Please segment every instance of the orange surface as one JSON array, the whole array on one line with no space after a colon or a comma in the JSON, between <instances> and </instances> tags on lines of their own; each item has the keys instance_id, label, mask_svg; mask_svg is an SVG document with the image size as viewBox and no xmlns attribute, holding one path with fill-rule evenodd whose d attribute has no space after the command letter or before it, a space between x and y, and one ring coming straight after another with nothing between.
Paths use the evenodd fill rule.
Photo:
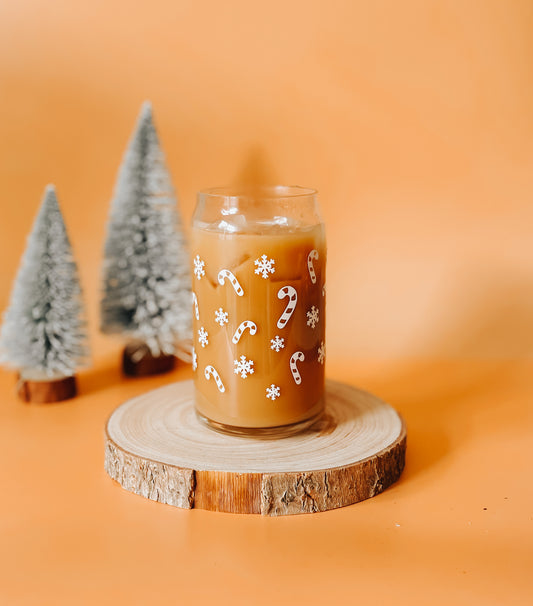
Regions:
<instances>
[{"instance_id":1,"label":"orange surface","mask_svg":"<svg viewBox=\"0 0 533 606\"><path fill-rule=\"evenodd\" d=\"M24 406L13 397L13 373L0 372L0 486L0 604L176 604L178 592L194 603L261 604L274 603L529 604L533 593L533 498L531 486L531 392L533 325L533 258L531 241L533 176L533 6L529 0L444 1L272 0L265 4L248 0L130 2L115 0L84 2L21 0L0 3L0 178L2 205L0 228L0 306L3 310L45 183L55 182L75 249L87 298L95 365L80 375L81 397L55 406ZM120 343L96 334L100 262L105 220L118 164L141 102L150 97L186 221L190 218L197 189L239 181L294 183L318 188L328 232L328 375L370 389L395 405L407 419L409 439L407 468L400 482L380 496L349 508L312 516L275 519L175 510L127 493L108 479L103 470L103 425L108 414L125 399L170 380L189 377L186 368L164 378L121 381L117 365Z\"/></svg>"},{"instance_id":2,"label":"orange surface","mask_svg":"<svg viewBox=\"0 0 533 606\"><path fill-rule=\"evenodd\" d=\"M103 469L103 425L111 410L127 398L171 380L191 377L187 368L162 379L121 380L111 352L81 378L82 396L71 402L49 406L23 405L12 396L12 376L1 374L0 442L2 450L1 485L0 604L244 604L358 604L530 604L532 592L533 497L531 483L531 379L533 364L463 363L422 363L393 366L357 363L333 370L330 376L360 384L394 403L406 419L409 433L407 466L400 481L379 496L350 507L319 514L272 518L176 509L147 500L125 491L107 477Z\"/></svg>"}]
</instances>

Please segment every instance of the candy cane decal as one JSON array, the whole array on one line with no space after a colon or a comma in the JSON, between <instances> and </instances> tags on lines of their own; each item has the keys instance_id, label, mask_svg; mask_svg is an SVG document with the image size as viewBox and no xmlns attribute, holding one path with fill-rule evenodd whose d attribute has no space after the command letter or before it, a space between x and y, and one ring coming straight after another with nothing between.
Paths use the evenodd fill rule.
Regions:
<instances>
[{"instance_id":1,"label":"candy cane decal","mask_svg":"<svg viewBox=\"0 0 533 606\"><path fill-rule=\"evenodd\" d=\"M199 310L197 297L196 293L192 292L192 300L194 305L195 315L196 320L199 320Z\"/></svg>"},{"instance_id":2,"label":"candy cane decal","mask_svg":"<svg viewBox=\"0 0 533 606\"><path fill-rule=\"evenodd\" d=\"M307 262L310 278L312 283L315 284L317 280L315 270L313 264L313 260L318 260L319 256L318 250L314 249L308 254Z\"/></svg>"},{"instance_id":3,"label":"candy cane decal","mask_svg":"<svg viewBox=\"0 0 533 606\"><path fill-rule=\"evenodd\" d=\"M229 280L235 291L238 296L243 296L244 292L240 284L234 274L230 270L226 269L222 269L218 274L218 281L220 285L224 285L225 278L229 279Z\"/></svg>"},{"instance_id":4,"label":"candy cane decal","mask_svg":"<svg viewBox=\"0 0 533 606\"><path fill-rule=\"evenodd\" d=\"M225 392L225 388L219 375L215 368L211 365L207 365L204 371L205 378L209 381L210 376L213 376L217 386L219 392L223 393Z\"/></svg>"},{"instance_id":5,"label":"candy cane decal","mask_svg":"<svg viewBox=\"0 0 533 606\"><path fill-rule=\"evenodd\" d=\"M284 311L280 317L277 323L277 327L281 329L284 328L291 317L293 313L297 303L297 292L295 288L291 286L286 286L281 288L278 292L278 298L282 299L289 296L289 301Z\"/></svg>"},{"instance_id":6,"label":"candy cane decal","mask_svg":"<svg viewBox=\"0 0 533 606\"><path fill-rule=\"evenodd\" d=\"M294 380L297 385L301 384L302 380L299 370L298 370L296 362L299 361L301 362L305 360L305 356L304 356L303 352L299 351L293 354L290 359L290 369L293 376Z\"/></svg>"},{"instance_id":7,"label":"candy cane decal","mask_svg":"<svg viewBox=\"0 0 533 606\"><path fill-rule=\"evenodd\" d=\"M250 335L255 335L257 331L257 325L252 321L243 321L239 326L235 332L233 336L232 341L234 344L238 343L242 335L246 329L249 329Z\"/></svg>"}]
</instances>

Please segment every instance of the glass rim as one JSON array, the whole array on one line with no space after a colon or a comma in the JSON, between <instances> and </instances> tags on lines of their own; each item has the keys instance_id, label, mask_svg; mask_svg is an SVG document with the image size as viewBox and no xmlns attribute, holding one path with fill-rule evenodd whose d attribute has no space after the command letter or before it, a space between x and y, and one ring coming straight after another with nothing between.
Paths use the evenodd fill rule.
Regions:
<instances>
[{"instance_id":1,"label":"glass rim","mask_svg":"<svg viewBox=\"0 0 533 606\"><path fill-rule=\"evenodd\" d=\"M232 186L215 187L198 190L198 196L205 198L213 198L236 199L248 198L269 199L275 200L280 199L309 197L318 194L317 189L304 187L296 185L264 185L260 186L248 185L234 185Z\"/></svg>"}]
</instances>

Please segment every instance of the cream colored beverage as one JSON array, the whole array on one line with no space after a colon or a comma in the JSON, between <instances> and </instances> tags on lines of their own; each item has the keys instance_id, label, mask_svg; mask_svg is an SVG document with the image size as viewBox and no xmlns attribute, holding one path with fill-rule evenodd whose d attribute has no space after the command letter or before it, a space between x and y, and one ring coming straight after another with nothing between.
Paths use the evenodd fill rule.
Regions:
<instances>
[{"instance_id":1,"label":"cream colored beverage","mask_svg":"<svg viewBox=\"0 0 533 606\"><path fill-rule=\"evenodd\" d=\"M193 299L194 339L193 366L195 377L197 413L215 428L225 430L264 430L301 425L315 418L322 412L324 404L325 320L325 276L326 254L324 228L322 223L301 226L294 220L256 221L234 217L230 220L193 227L191 241L191 255L193 259Z\"/></svg>"}]
</instances>

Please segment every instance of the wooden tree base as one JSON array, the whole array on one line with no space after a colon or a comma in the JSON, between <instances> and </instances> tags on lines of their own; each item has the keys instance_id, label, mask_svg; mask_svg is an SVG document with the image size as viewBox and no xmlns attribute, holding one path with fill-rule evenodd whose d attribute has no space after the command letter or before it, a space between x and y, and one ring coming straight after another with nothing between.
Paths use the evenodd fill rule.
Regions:
<instances>
[{"instance_id":1,"label":"wooden tree base","mask_svg":"<svg viewBox=\"0 0 533 606\"><path fill-rule=\"evenodd\" d=\"M406 428L395 410L371 394L337 382L328 382L326 391L327 411L321 420L304 433L277 440L264 440L223 435L208 428L196 417L193 403L194 393L192 380L166 386L128 401L114 411L107 423L105 465L106 472L125 489L153 500L180 507L239 513L258 513L272 516L323 511L349 505L376 495L399 479L405 463Z\"/></svg>"},{"instance_id":2,"label":"wooden tree base","mask_svg":"<svg viewBox=\"0 0 533 606\"><path fill-rule=\"evenodd\" d=\"M17 385L17 395L24 401L30 403L50 403L57 402L72 398L77 395L77 384L75 376L71 376L58 379L48 380L30 380L19 377Z\"/></svg>"},{"instance_id":3,"label":"wooden tree base","mask_svg":"<svg viewBox=\"0 0 533 606\"><path fill-rule=\"evenodd\" d=\"M127 375L136 377L161 374L172 370L175 366L176 360L174 355L161 354L158 356L154 356L146 345L142 343L130 343L124 348L122 360L123 372Z\"/></svg>"}]
</instances>

